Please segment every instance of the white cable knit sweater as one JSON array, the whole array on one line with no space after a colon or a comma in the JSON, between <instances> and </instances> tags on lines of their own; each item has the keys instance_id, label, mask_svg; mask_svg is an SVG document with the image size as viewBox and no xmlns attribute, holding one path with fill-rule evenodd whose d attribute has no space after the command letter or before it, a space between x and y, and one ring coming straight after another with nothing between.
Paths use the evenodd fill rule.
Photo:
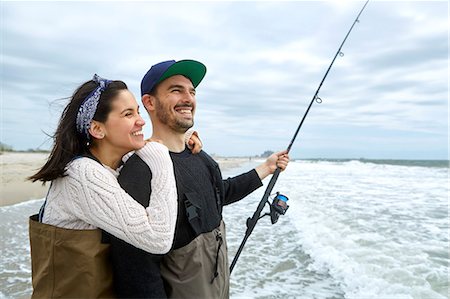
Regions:
<instances>
[{"instance_id":1,"label":"white cable knit sweater","mask_svg":"<svg viewBox=\"0 0 450 299\"><path fill-rule=\"evenodd\" d=\"M84 157L73 160L67 167L66 176L53 181L48 194L44 213L43 222L55 226L72 229L91 229L100 228L137 247L151 253L160 254L168 252L172 245L177 215L177 194L173 166L167 147L157 142L149 142L142 149L135 151L148 165L152 172L152 190L149 207L145 208L137 202L121 188L117 180L118 172L111 169L89 158Z\"/></svg>"}]
</instances>

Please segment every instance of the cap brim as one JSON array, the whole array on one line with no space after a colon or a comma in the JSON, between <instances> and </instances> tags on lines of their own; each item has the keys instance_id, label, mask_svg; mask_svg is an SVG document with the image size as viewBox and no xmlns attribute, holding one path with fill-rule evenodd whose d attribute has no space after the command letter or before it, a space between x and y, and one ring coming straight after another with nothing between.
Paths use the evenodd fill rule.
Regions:
<instances>
[{"instance_id":1,"label":"cap brim","mask_svg":"<svg viewBox=\"0 0 450 299\"><path fill-rule=\"evenodd\" d=\"M194 87L197 87L204 77L206 73L206 66L198 61L192 60L181 60L171 65L171 66L166 70L158 81L158 83L172 76L177 75L182 75L190 79Z\"/></svg>"}]
</instances>

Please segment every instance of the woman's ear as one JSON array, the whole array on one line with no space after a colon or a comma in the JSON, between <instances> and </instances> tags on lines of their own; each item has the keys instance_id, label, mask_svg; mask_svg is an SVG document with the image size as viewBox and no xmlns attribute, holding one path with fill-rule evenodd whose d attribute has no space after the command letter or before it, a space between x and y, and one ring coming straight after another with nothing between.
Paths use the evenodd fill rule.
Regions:
<instances>
[{"instance_id":1,"label":"woman's ear","mask_svg":"<svg viewBox=\"0 0 450 299\"><path fill-rule=\"evenodd\" d=\"M93 120L89 129L89 132L91 136L97 139L103 139L105 136L105 129L102 123L101 123L97 121Z\"/></svg>"},{"instance_id":2,"label":"woman's ear","mask_svg":"<svg viewBox=\"0 0 450 299\"><path fill-rule=\"evenodd\" d=\"M156 110L155 109L155 97L151 95L147 94L144 94L142 97L142 102L145 108L148 112Z\"/></svg>"}]
</instances>

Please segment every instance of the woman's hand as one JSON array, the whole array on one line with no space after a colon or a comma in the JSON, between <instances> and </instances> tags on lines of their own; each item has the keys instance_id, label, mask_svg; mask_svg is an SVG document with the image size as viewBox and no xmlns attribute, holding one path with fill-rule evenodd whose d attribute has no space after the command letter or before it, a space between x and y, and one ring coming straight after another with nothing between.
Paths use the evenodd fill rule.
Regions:
<instances>
[{"instance_id":1,"label":"woman's hand","mask_svg":"<svg viewBox=\"0 0 450 299\"><path fill-rule=\"evenodd\" d=\"M193 154L197 154L201 151L203 146L201 141L199 137L198 138L198 133L195 131L193 131L193 132L188 141L187 140L187 145Z\"/></svg>"}]
</instances>

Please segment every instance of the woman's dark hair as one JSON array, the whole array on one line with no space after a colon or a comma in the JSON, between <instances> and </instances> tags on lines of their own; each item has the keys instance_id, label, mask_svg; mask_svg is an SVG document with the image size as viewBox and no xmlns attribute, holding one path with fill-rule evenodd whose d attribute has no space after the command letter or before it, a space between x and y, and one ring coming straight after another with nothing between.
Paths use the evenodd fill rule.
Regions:
<instances>
[{"instance_id":1,"label":"woman's dark hair","mask_svg":"<svg viewBox=\"0 0 450 299\"><path fill-rule=\"evenodd\" d=\"M55 133L52 137L54 142L52 150L46 163L37 173L27 178L33 182L38 181L46 182L64 176L65 169L68 163L76 157L88 153L88 141L87 136L78 132L76 126L76 120L79 109L85 99L94 89L98 87L97 83L91 80L86 82L76 89L68 104L64 109ZM118 95L119 91L128 89L126 84L121 81L112 81L101 94L97 108L93 120L101 122L105 122L112 108L113 99Z\"/></svg>"}]
</instances>

